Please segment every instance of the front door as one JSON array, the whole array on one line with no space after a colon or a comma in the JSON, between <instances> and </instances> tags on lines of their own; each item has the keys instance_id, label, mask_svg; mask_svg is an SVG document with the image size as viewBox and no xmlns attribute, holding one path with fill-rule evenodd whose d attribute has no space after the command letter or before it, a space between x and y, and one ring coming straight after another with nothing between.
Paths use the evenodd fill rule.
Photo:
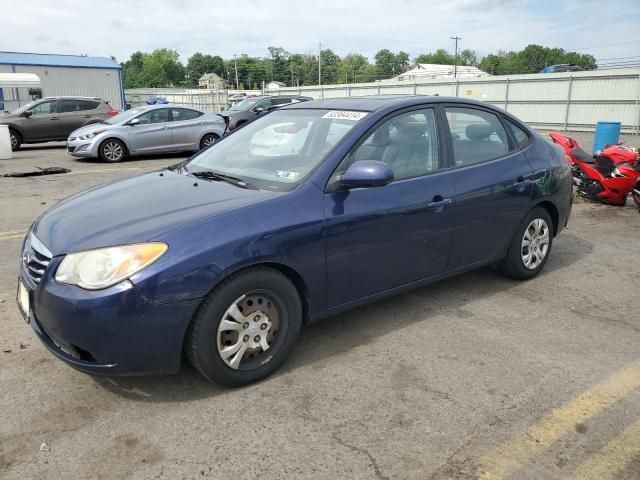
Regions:
<instances>
[{"instance_id":1,"label":"front door","mask_svg":"<svg viewBox=\"0 0 640 480\"><path fill-rule=\"evenodd\" d=\"M29 110L31 115L24 118L23 123L24 141L40 141L55 140L64 138L60 126L58 108L56 100L47 100L36 105Z\"/></svg>"},{"instance_id":2,"label":"front door","mask_svg":"<svg viewBox=\"0 0 640 480\"><path fill-rule=\"evenodd\" d=\"M439 145L433 109L420 109L399 114L379 125L342 163L333 176L340 175L353 161L377 159L386 163L393 169L395 179L391 184L376 188L341 190L324 194L328 306L333 307L444 272L447 266L453 225L453 211L451 203L453 188L449 173L440 169L443 151Z\"/></svg>"},{"instance_id":3,"label":"front door","mask_svg":"<svg viewBox=\"0 0 640 480\"><path fill-rule=\"evenodd\" d=\"M447 123L449 127L454 163L451 171L455 193L455 222L449 268L454 269L496 259L505 253L529 203L533 187L533 169L514 141L510 142L505 128L497 115L486 110L445 106Z\"/></svg>"},{"instance_id":4,"label":"front door","mask_svg":"<svg viewBox=\"0 0 640 480\"><path fill-rule=\"evenodd\" d=\"M168 127L169 123L169 108L157 108L144 113L138 116L139 124L128 126L131 153L143 154L146 153L155 153L172 150L172 138L171 131Z\"/></svg>"}]
</instances>

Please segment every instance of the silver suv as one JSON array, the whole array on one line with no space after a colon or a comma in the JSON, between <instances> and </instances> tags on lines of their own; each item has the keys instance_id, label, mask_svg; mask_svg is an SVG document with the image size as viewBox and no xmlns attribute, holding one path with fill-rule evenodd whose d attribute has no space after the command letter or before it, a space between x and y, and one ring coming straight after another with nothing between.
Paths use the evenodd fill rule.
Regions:
<instances>
[{"instance_id":1,"label":"silver suv","mask_svg":"<svg viewBox=\"0 0 640 480\"><path fill-rule=\"evenodd\" d=\"M96 97L47 97L35 101L21 107L10 114L0 116L0 124L5 124L9 126L11 145L13 150L17 150L22 143L39 143L53 141L66 140L70 133L83 126L100 122L119 113L115 110L105 101Z\"/></svg>"}]
</instances>

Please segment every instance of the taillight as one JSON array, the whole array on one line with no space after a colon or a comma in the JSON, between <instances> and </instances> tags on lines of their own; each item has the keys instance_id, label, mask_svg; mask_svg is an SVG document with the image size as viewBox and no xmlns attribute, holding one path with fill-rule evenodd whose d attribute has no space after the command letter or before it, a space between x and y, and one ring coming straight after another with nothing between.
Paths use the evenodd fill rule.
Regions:
<instances>
[{"instance_id":1,"label":"taillight","mask_svg":"<svg viewBox=\"0 0 640 480\"><path fill-rule=\"evenodd\" d=\"M106 112L107 115L112 117L118 115L120 112L116 110L112 109Z\"/></svg>"}]
</instances>

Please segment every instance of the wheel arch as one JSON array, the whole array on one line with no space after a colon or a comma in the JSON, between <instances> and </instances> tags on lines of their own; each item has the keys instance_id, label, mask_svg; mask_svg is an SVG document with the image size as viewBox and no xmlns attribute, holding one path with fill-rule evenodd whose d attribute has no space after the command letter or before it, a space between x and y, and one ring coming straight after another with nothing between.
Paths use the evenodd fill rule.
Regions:
<instances>
[{"instance_id":1,"label":"wheel arch","mask_svg":"<svg viewBox=\"0 0 640 480\"><path fill-rule=\"evenodd\" d=\"M549 200L541 200L532 206L532 209L538 207L544 208L549 214L552 220L553 226L554 237L558 234L559 220L559 212L555 204Z\"/></svg>"}]
</instances>

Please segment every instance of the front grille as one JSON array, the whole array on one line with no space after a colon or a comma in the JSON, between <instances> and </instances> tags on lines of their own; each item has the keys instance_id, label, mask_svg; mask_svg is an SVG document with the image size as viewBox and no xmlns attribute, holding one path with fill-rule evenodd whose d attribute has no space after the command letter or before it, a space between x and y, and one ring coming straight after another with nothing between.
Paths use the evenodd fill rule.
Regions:
<instances>
[{"instance_id":1,"label":"front grille","mask_svg":"<svg viewBox=\"0 0 640 480\"><path fill-rule=\"evenodd\" d=\"M37 238L34 234L30 232L25 242L22 258L22 263L25 272L35 284L39 284L46 271L52 258L52 254Z\"/></svg>"}]
</instances>

